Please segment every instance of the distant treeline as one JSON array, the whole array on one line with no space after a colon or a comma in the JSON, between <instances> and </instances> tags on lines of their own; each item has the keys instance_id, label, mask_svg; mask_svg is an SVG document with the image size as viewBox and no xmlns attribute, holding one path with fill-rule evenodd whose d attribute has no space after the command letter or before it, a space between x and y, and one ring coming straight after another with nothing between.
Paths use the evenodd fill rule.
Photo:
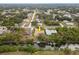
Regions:
<instances>
[{"instance_id":1,"label":"distant treeline","mask_svg":"<svg viewBox=\"0 0 79 59\"><path fill-rule=\"evenodd\" d=\"M70 4L64 4L66 3L60 4L62 3L58 4L59 3L55 4L57 3L53 4L0 4L0 8L27 8L25 7L32 8L62 8L67 7L65 8L74 7L79 7L79 4L72 4L74 3Z\"/></svg>"}]
</instances>

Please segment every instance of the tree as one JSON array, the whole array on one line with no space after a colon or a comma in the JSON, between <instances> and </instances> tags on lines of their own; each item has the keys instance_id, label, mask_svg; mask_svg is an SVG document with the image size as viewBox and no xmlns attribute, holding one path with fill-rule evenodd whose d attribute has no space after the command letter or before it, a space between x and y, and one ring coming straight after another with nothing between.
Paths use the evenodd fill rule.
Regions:
<instances>
[{"instance_id":1,"label":"tree","mask_svg":"<svg viewBox=\"0 0 79 59\"><path fill-rule=\"evenodd\" d=\"M37 26L37 22L35 21L33 21L32 24L33 26Z\"/></svg>"},{"instance_id":2,"label":"tree","mask_svg":"<svg viewBox=\"0 0 79 59\"><path fill-rule=\"evenodd\" d=\"M0 37L0 43L4 44L2 43L4 42L10 44L12 44L12 42L15 42L17 45L22 38L23 38L22 35L17 33L18 34L14 33L6 33L1 36Z\"/></svg>"},{"instance_id":3,"label":"tree","mask_svg":"<svg viewBox=\"0 0 79 59\"><path fill-rule=\"evenodd\" d=\"M45 25L50 26L59 26L59 22L55 21L50 20L52 21L46 20L44 22Z\"/></svg>"},{"instance_id":4,"label":"tree","mask_svg":"<svg viewBox=\"0 0 79 59\"><path fill-rule=\"evenodd\" d=\"M44 41L48 38L44 35L40 35L36 38L40 41Z\"/></svg>"}]
</instances>

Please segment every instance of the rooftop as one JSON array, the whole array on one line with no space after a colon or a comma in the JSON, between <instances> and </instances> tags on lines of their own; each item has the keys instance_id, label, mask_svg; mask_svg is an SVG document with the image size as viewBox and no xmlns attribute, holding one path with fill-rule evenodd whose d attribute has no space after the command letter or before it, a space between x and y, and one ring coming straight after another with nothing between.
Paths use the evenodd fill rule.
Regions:
<instances>
[{"instance_id":1,"label":"rooftop","mask_svg":"<svg viewBox=\"0 0 79 59\"><path fill-rule=\"evenodd\" d=\"M58 33L57 32L56 30L51 30L47 29L45 30L47 35L50 35L54 33Z\"/></svg>"}]
</instances>

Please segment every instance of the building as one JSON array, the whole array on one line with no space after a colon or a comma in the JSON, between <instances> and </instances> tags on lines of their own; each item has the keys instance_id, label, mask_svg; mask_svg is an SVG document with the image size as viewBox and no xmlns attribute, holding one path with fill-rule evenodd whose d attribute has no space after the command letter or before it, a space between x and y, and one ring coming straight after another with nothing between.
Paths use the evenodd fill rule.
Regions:
<instances>
[{"instance_id":1,"label":"building","mask_svg":"<svg viewBox=\"0 0 79 59\"><path fill-rule=\"evenodd\" d=\"M58 32L56 30L52 30L46 29L45 31L47 36L48 35L56 34Z\"/></svg>"},{"instance_id":2,"label":"building","mask_svg":"<svg viewBox=\"0 0 79 59\"><path fill-rule=\"evenodd\" d=\"M38 19L36 19L36 22L40 23L40 20Z\"/></svg>"},{"instance_id":3,"label":"building","mask_svg":"<svg viewBox=\"0 0 79 59\"><path fill-rule=\"evenodd\" d=\"M6 32L8 32L7 28L4 26L0 26L0 34L2 34Z\"/></svg>"},{"instance_id":4,"label":"building","mask_svg":"<svg viewBox=\"0 0 79 59\"><path fill-rule=\"evenodd\" d=\"M75 27L75 24L72 22L67 21L63 21L64 25L64 27L71 28Z\"/></svg>"},{"instance_id":5,"label":"building","mask_svg":"<svg viewBox=\"0 0 79 59\"><path fill-rule=\"evenodd\" d=\"M67 13L63 15L65 17L72 18L71 14L69 13Z\"/></svg>"},{"instance_id":6,"label":"building","mask_svg":"<svg viewBox=\"0 0 79 59\"><path fill-rule=\"evenodd\" d=\"M21 24L21 28L28 28L29 24L29 19L24 19L22 23Z\"/></svg>"}]
</instances>

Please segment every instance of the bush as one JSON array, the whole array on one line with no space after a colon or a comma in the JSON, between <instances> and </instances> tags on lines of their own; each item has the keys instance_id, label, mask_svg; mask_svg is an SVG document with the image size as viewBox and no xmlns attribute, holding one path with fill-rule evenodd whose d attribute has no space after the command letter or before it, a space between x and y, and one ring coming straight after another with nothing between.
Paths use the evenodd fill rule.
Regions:
<instances>
[{"instance_id":1,"label":"bush","mask_svg":"<svg viewBox=\"0 0 79 59\"><path fill-rule=\"evenodd\" d=\"M33 45L34 43L33 44L33 39L28 39L27 38L26 43L29 44Z\"/></svg>"},{"instance_id":2,"label":"bush","mask_svg":"<svg viewBox=\"0 0 79 59\"><path fill-rule=\"evenodd\" d=\"M19 51L25 51L31 53L33 53L39 50L37 49L31 45L30 44L24 47L19 47Z\"/></svg>"},{"instance_id":3,"label":"bush","mask_svg":"<svg viewBox=\"0 0 79 59\"><path fill-rule=\"evenodd\" d=\"M15 46L11 46L5 45L4 46L0 46L0 52L13 52L17 51L17 48Z\"/></svg>"},{"instance_id":4,"label":"bush","mask_svg":"<svg viewBox=\"0 0 79 59\"><path fill-rule=\"evenodd\" d=\"M60 50L64 52L63 53L67 55L71 54L72 50L71 52L71 49L65 48L66 49L62 49Z\"/></svg>"},{"instance_id":5,"label":"bush","mask_svg":"<svg viewBox=\"0 0 79 59\"><path fill-rule=\"evenodd\" d=\"M21 35L17 33L6 33L0 36L0 43L3 44L5 43L3 42L10 44L12 43L13 45L13 43L18 44L18 42L22 39L22 35Z\"/></svg>"},{"instance_id":6,"label":"bush","mask_svg":"<svg viewBox=\"0 0 79 59\"><path fill-rule=\"evenodd\" d=\"M59 26L59 22L53 21L45 20L44 23L45 24L48 26Z\"/></svg>"},{"instance_id":7,"label":"bush","mask_svg":"<svg viewBox=\"0 0 79 59\"><path fill-rule=\"evenodd\" d=\"M33 26L36 26L37 24L36 20L35 22L34 20L32 23Z\"/></svg>"}]
</instances>

